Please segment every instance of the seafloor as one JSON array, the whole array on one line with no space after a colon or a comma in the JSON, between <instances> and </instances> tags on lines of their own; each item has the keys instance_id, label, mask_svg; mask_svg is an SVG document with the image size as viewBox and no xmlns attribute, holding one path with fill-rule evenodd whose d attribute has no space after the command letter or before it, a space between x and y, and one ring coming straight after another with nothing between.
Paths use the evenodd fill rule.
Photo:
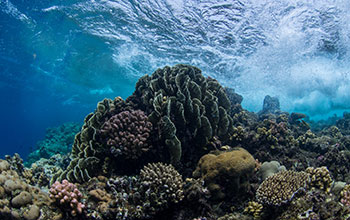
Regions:
<instances>
[{"instance_id":1,"label":"seafloor","mask_svg":"<svg viewBox=\"0 0 350 220\"><path fill-rule=\"evenodd\" d=\"M243 98L232 89L222 87L218 81L209 77L204 77L198 68L181 64L156 70L152 75L145 75L138 80L134 93L125 100L119 97L100 101L95 111L86 116L82 126L68 123L58 128L49 130L47 136L30 155L25 165L19 155L9 156L0 161L0 218L33 220L94 219L108 220L115 219L164 219L213 220L253 219L268 220L307 219L311 220L326 219L350 219L350 153L350 113L344 113L343 117L317 123L309 120L306 115L299 113L288 113L280 110L278 98L266 96L261 111L257 113L250 112L242 108L241 103Z\"/></svg>"}]
</instances>

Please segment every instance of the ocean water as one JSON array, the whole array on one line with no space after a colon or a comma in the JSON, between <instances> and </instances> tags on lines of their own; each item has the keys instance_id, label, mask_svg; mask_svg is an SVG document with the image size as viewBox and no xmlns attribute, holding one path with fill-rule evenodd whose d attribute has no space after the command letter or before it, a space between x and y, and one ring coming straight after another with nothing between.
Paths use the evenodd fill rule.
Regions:
<instances>
[{"instance_id":1,"label":"ocean water","mask_svg":"<svg viewBox=\"0 0 350 220\"><path fill-rule=\"evenodd\" d=\"M41 0L0 0L0 123L1 127L0 138L1 155L19 152L24 158L40 139L44 138L46 128L60 125L68 121L82 122L84 117L95 109L97 102L105 97L112 98L119 96L126 99L133 91L137 79L145 74L150 74L158 68L179 63L192 64L202 69L204 75L218 79L221 84L232 88L244 97L243 107L251 111L258 111L262 108L263 98L267 95L279 97L282 110L290 112L296 111L304 113L315 119L324 119L335 114L341 115L350 108L350 3L345 0L320 0L316 1L302 0L290 1L244 0L240 1L150 0L137 1L131 0L81 0L77 1Z\"/></svg>"}]
</instances>

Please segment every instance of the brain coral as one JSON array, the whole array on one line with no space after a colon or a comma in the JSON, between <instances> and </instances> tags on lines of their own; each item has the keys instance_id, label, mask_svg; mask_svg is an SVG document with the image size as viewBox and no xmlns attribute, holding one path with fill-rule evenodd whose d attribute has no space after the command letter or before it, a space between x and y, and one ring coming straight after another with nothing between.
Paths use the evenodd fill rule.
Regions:
<instances>
[{"instance_id":1,"label":"brain coral","mask_svg":"<svg viewBox=\"0 0 350 220\"><path fill-rule=\"evenodd\" d=\"M110 119L103 124L101 132L108 137L107 145L111 147L115 153L114 157L115 156L122 155L128 159L136 159L141 156L142 153L148 151L150 147L149 143L147 141L148 138L152 129L152 123L149 122L147 117L144 112L140 110L135 111L124 111L111 117Z\"/></svg>"},{"instance_id":2,"label":"brain coral","mask_svg":"<svg viewBox=\"0 0 350 220\"><path fill-rule=\"evenodd\" d=\"M215 198L220 199L224 198L226 195L231 196L247 186L249 178L254 172L255 165L255 161L253 157L249 152L242 148L235 148L231 151L225 152L220 152L216 155L214 154L207 154L202 157L199 161L196 170L192 173L195 178L201 177L205 182L211 192Z\"/></svg>"},{"instance_id":3,"label":"brain coral","mask_svg":"<svg viewBox=\"0 0 350 220\"><path fill-rule=\"evenodd\" d=\"M259 203L278 206L288 202L292 199L295 194L301 190L306 189L310 181L309 175L305 172L287 171L282 171L266 178L258 188L256 193L256 197Z\"/></svg>"},{"instance_id":4,"label":"brain coral","mask_svg":"<svg viewBox=\"0 0 350 220\"><path fill-rule=\"evenodd\" d=\"M166 67L156 70L151 76L145 75L137 81L135 93L126 100L132 102L140 109L146 112L154 126L157 126L160 133L160 144L166 146L170 157L169 162L175 165L182 160L189 164L194 166L191 161L196 161L199 156L203 154L204 148L215 135L222 141L228 140L232 132L232 118L226 113L230 111L231 104L223 87L215 80L211 78L206 78L202 75L201 70L195 67L187 65L180 64L173 67Z\"/></svg>"}]
</instances>

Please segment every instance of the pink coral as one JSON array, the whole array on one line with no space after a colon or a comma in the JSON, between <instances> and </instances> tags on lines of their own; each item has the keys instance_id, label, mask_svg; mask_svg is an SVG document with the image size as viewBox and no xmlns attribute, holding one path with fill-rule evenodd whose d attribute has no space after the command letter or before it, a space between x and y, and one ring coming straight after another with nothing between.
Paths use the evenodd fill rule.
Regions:
<instances>
[{"instance_id":1,"label":"pink coral","mask_svg":"<svg viewBox=\"0 0 350 220\"><path fill-rule=\"evenodd\" d=\"M148 151L150 147L151 147L147 141L148 138L152 129L152 123L148 121L148 117L143 111L139 110L133 111L124 111L111 117L110 119L103 124L101 131L107 138L107 145L111 147L111 151L114 156L122 155L128 159L136 159L142 155L142 153Z\"/></svg>"},{"instance_id":2,"label":"pink coral","mask_svg":"<svg viewBox=\"0 0 350 220\"><path fill-rule=\"evenodd\" d=\"M57 181L53 184L52 185L50 189L50 198L54 199L56 202L65 207L69 209L71 209L71 213L74 217L75 216L82 213L82 212L85 207L85 205L80 202L81 197L82 199L82 195L81 193L77 188L75 184L69 182L65 179L61 183Z\"/></svg>"},{"instance_id":3,"label":"pink coral","mask_svg":"<svg viewBox=\"0 0 350 220\"><path fill-rule=\"evenodd\" d=\"M340 202L344 205L350 207L350 185L345 185L344 189L341 191L340 198Z\"/></svg>"}]
</instances>

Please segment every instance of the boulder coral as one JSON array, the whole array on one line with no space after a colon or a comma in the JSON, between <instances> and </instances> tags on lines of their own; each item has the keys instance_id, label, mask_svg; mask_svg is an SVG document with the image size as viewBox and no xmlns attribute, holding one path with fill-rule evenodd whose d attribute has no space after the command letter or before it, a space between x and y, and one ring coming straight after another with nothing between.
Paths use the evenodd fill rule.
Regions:
<instances>
[{"instance_id":1,"label":"boulder coral","mask_svg":"<svg viewBox=\"0 0 350 220\"><path fill-rule=\"evenodd\" d=\"M212 153L204 155L199 161L196 169L193 173L193 177L203 179L206 185L212 194L215 199L222 199L226 196L232 196L240 190L242 189L246 189L249 184L249 178L253 175L255 166L255 161L253 157L249 152L242 148L234 148L233 150L225 152L218 152L215 154Z\"/></svg>"},{"instance_id":2,"label":"boulder coral","mask_svg":"<svg viewBox=\"0 0 350 220\"><path fill-rule=\"evenodd\" d=\"M40 189L27 183L25 178L21 177L16 170L12 169L9 163L4 160L0 160L0 219L11 219L38 220L36 219L60 220L63 214L58 210L51 206L51 201L48 194L44 192Z\"/></svg>"}]
</instances>

